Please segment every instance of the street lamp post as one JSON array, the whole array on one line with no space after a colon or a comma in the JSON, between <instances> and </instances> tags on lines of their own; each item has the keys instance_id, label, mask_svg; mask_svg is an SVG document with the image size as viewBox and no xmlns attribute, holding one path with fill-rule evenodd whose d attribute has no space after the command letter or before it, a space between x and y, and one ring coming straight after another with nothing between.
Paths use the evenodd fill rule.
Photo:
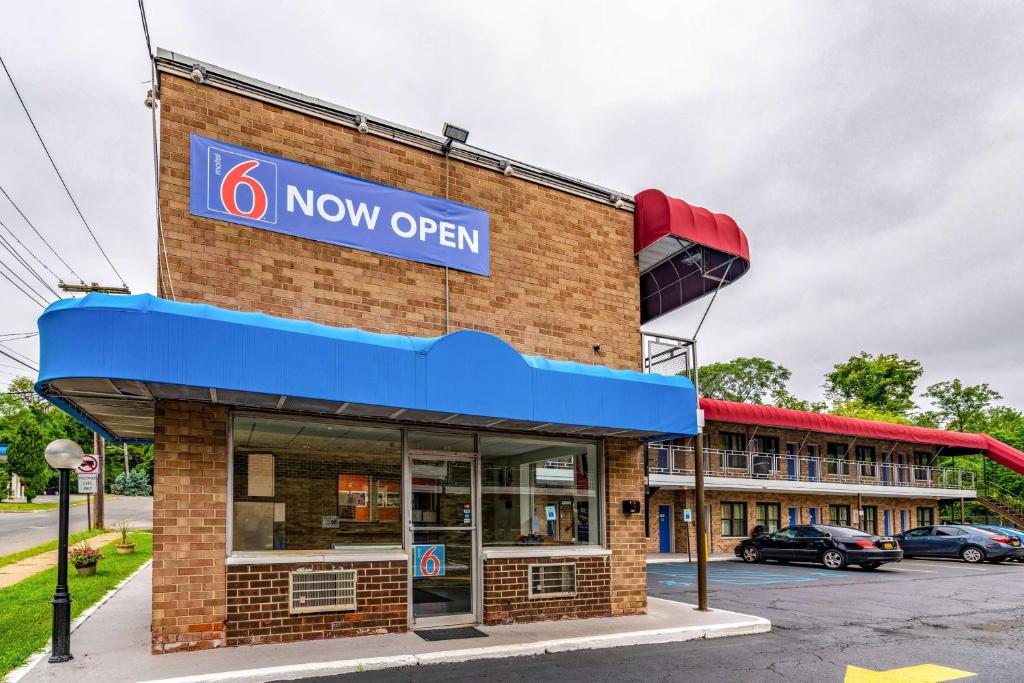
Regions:
<instances>
[{"instance_id":1,"label":"street lamp post","mask_svg":"<svg viewBox=\"0 0 1024 683\"><path fill-rule=\"evenodd\" d=\"M57 582L53 599L52 628L52 650L48 661L52 663L65 662L73 659L70 650L70 623L71 597L68 590L68 557L70 472L82 463L84 456L83 449L76 442L66 439L52 441L45 449L45 458L48 464L60 472L59 489L59 526L58 569Z\"/></svg>"}]
</instances>

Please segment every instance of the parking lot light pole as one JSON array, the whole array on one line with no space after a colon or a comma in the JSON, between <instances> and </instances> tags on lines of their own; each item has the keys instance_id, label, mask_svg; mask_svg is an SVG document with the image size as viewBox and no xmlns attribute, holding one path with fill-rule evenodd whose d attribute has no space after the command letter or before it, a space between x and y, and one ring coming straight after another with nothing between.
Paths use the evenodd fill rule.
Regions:
<instances>
[{"instance_id":1,"label":"parking lot light pole","mask_svg":"<svg viewBox=\"0 0 1024 683\"><path fill-rule=\"evenodd\" d=\"M56 587L52 603L52 649L48 662L55 663L65 662L74 659L70 652L70 619L71 597L67 587L68 575L68 557L70 472L81 464L84 457L83 449L76 442L66 439L60 439L52 442L46 447L44 456L48 464L59 472L59 527L58 550L58 570Z\"/></svg>"}]
</instances>

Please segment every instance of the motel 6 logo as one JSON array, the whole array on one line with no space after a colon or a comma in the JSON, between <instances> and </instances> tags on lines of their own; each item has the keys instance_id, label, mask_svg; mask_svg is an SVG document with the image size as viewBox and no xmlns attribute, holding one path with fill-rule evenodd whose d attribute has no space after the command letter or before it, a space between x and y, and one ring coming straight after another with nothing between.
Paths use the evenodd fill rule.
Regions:
<instances>
[{"instance_id":1,"label":"motel 6 logo","mask_svg":"<svg viewBox=\"0 0 1024 683\"><path fill-rule=\"evenodd\" d=\"M277 191L278 173L277 164L270 161L211 146L208 150L207 195L208 209L214 211L269 224L277 224Z\"/></svg>"}]
</instances>

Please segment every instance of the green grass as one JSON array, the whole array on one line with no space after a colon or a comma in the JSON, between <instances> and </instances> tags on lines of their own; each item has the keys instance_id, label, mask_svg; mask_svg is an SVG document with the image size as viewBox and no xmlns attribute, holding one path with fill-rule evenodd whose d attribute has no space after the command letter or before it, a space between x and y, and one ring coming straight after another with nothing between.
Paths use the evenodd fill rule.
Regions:
<instances>
[{"instance_id":1,"label":"green grass","mask_svg":"<svg viewBox=\"0 0 1024 683\"><path fill-rule=\"evenodd\" d=\"M23 664L28 657L45 646L51 633L52 598L56 579L56 566L0 590L0 678ZM104 558L97 564L97 573L90 577L79 577L73 567L69 567L69 589L72 596L72 619L100 599L110 590L152 557L152 534L145 532L130 533L130 540L136 544L136 551L131 555L117 556L113 542L102 547Z\"/></svg>"},{"instance_id":2,"label":"green grass","mask_svg":"<svg viewBox=\"0 0 1024 683\"><path fill-rule=\"evenodd\" d=\"M0 511L25 512L54 509L58 507L59 503L55 501L49 501L40 503L28 503L0 502ZM70 505L78 505L86 503L87 499L77 499L70 501Z\"/></svg>"},{"instance_id":3,"label":"green grass","mask_svg":"<svg viewBox=\"0 0 1024 683\"><path fill-rule=\"evenodd\" d=\"M0 556L0 568L26 558L34 556L38 554L56 549L59 542L55 539L46 543L11 554L4 556ZM106 532L108 530L100 528L76 533L69 536L69 547L80 541L87 539Z\"/></svg>"}]
</instances>

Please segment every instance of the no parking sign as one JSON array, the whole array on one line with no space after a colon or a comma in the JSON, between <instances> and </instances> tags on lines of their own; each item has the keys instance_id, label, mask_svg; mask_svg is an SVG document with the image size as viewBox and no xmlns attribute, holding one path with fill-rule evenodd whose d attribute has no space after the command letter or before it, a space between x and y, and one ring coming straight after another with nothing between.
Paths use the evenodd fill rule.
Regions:
<instances>
[{"instance_id":1,"label":"no parking sign","mask_svg":"<svg viewBox=\"0 0 1024 683\"><path fill-rule=\"evenodd\" d=\"M445 575L445 546L440 544L433 544L429 545L413 545L414 557L414 577L436 577Z\"/></svg>"}]
</instances>

